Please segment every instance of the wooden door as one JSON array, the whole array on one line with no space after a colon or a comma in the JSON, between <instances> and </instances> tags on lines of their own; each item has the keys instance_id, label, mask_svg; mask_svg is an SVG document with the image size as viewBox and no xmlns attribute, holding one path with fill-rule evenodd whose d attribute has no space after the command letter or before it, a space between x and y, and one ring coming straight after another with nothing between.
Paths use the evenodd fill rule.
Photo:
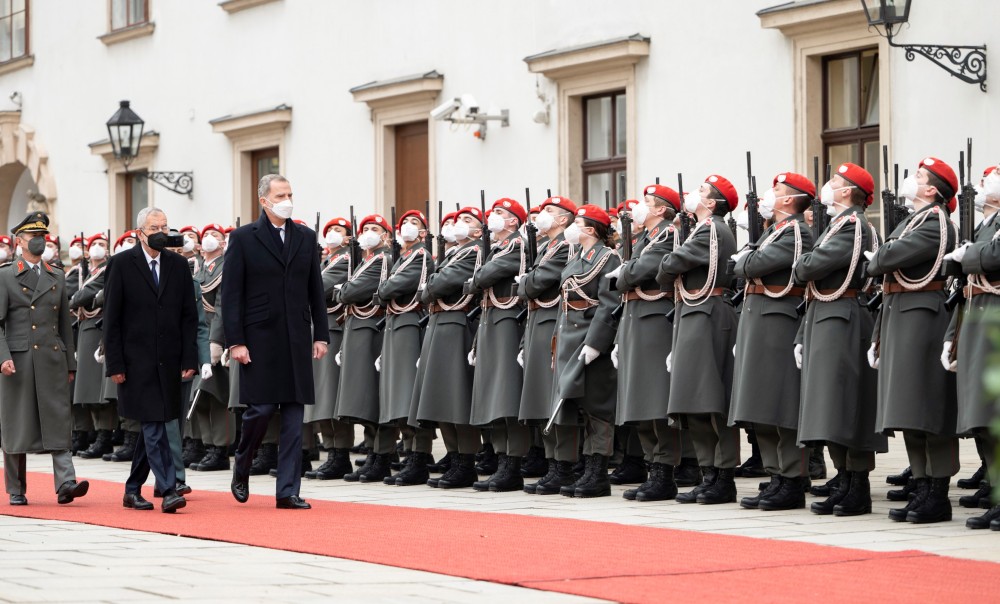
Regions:
<instances>
[{"instance_id":1,"label":"wooden door","mask_svg":"<svg viewBox=\"0 0 1000 604\"><path fill-rule=\"evenodd\" d=\"M251 220L255 221L259 218L260 212L260 206L258 194L258 185L260 178L268 174L280 174L279 155L279 151L278 147L272 147L253 151L251 154L251 181L250 185L251 209Z\"/></svg>"},{"instance_id":2,"label":"wooden door","mask_svg":"<svg viewBox=\"0 0 1000 604\"><path fill-rule=\"evenodd\" d=\"M414 209L425 212L429 193L428 133L427 120L395 126L395 204L397 216Z\"/></svg>"}]
</instances>

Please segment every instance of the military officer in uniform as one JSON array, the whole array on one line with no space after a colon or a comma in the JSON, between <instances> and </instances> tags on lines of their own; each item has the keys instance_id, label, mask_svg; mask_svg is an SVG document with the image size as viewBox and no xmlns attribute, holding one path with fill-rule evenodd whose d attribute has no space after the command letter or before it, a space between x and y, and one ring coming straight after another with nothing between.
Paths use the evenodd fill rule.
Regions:
<instances>
[{"instance_id":1,"label":"military officer in uniform","mask_svg":"<svg viewBox=\"0 0 1000 604\"><path fill-rule=\"evenodd\" d=\"M921 161L915 174L905 178L899 194L911 202L914 210L869 258L868 273L873 276L884 276L883 289L884 300L869 358L878 366L878 412L876 431L885 434L902 430L912 474L917 486L916 495L905 507L891 510L890 519L915 523L929 523L952 520L952 509L948 495L950 479L959 471L957 427L957 388L954 374L941 367L937 353L948 329L949 317L945 310L945 280L940 270L946 254L954 248L956 236L948 215L955 207L959 183L953 169L939 159L929 157Z\"/></svg>"},{"instance_id":2,"label":"military officer in uniform","mask_svg":"<svg viewBox=\"0 0 1000 604\"><path fill-rule=\"evenodd\" d=\"M735 469L740 461L740 431L727 425L732 392L733 362L732 350L736 339L737 316L728 297L732 276L727 271L729 257L736 252L735 236L722 218L738 206L738 195L734 186L725 178L713 174L685 197L685 210L695 215L696 225L688 238L662 260L657 278L660 285L674 291L677 308L674 317L672 349L665 362L671 374L668 415L690 432L703 475L702 483L689 492L676 496L677 502L711 504L728 503L736 500Z\"/></svg>"},{"instance_id":3,"label":"military officer in uniform","mask_svg":"<svg viewBox=\"0 0 1000 604\"><path fill-rule=\"evenodd\" d=\"M6 235L0 235L0 267L2 267L12 263L15 255L13 241L11 237Z\"/></svg>"},{"instance_id":4,"label":"military officer in uniform","mask_svg":"<svg viewBox=\"0 0 1000 604\"><path fill-rule=\"evenodd\" d=\"M66 272L66 290L68 301L71 301L76 292L82 287L84 280L84 274L83 265L88 261L84 253L85 239L80 235L71 240L68 250L68 254L71 260L71 266ZM71 453L75 455L80 451L84 450L89 446L88 434L94 431L93 423L89 410L79 405L74 404L72 408L73 418ZM79 319L73 322L74 347L78 352ZM76 313L71 309L71 314L76 318ZM76 389L71 387L71 391Z\"/></svg>"},{"instance_id":5,"label":"military officer in uniform","mask_svg":"<svg viewBox=\"0 0 1000 604\"><path fill-rule=\"evenodd\" d=\"M575 220L577 205L566 197L555 196L547 199L540 204L535 224L543 241L533 267L518 280L519 295L526 300L528 311L521 350L517 358L524 371L519 420L527 425L537 427L546 423L550 415L553 373L552 364L552 340L559 317L561 296L562 272L574 251L573 246L567 242L563 233ZM558 494L560 488L573 482L572 461L578 454L575 435L578 431L577 426L556 426L543 440L548 472L534 484L525 485L524 490L531 494L549 495ZM556 452L558 430L567 430L571 433L562 436L563 447L571 446L572 451Z\"/></svg>"},{"instance_id":6,"label":"military officer in uniform","mask_svg":"<svg viewBox=\"0 0 1000 604\"><path fill-rule=\"evenodd\" d=\"M759 203L760 215L772 224L762 233L760 240L735 255L735 275L747 280L735 350L735 366L729 424L753 429L764 468L771 477L768 487L758 495L741 499L741 507L768 510L804 508L806 481L808 477L808 449L800 448L796 431L799 423L800 373L791 354L800 324L798 309L805 291L792 274L793 267L812 247L812 234L801 213L815 197L815 185L807 177L791 172L777 175Z\"/></svg>"},{"instance_id":7,"label":"military officer in uniform","mask_svg":"<svg viewBox=\"0 0 1000 604\"><path fill-rule=\"evenodd\" d=\"M860 303L859 295L865 284L864 253L877 245L874 232L864 215L864 209L873 200L874 180L866 170L853 163L844 163L823 187L821 200L831 220L827 227L794 267L795 280L806 284L807 309L792 351L801 372L801 388L798 439L803 446L827 446L839 477L837 486L826 500L814 503L809 507L815 514L847 516L871 512L869 472L875 467L875 453L887 451L887 439L875 431L876 393L876 374L863 360L872 325L871 313Z\"/></svg>"},{"instance_id":8,"label":"military officer in uniform","mask_svg":"<svg viewBox=\"0 0 1000 604\"><path fill-rule=\"evenodd\" d=\"M70 388L76 368L70 311L65 290L65 276L42 260L49 220L44 212L34 212L25 217L12 231L23 256L0 271L0 321L5 327L0 333L0 398L0 421L6 490L11 505L27 505L26 454L48 452L52 457L55 488L58 504L65 504L85 495L90 487L87 481L77 482L70 451L72 423L70 404Z\"/></svg>"}]
</instances>

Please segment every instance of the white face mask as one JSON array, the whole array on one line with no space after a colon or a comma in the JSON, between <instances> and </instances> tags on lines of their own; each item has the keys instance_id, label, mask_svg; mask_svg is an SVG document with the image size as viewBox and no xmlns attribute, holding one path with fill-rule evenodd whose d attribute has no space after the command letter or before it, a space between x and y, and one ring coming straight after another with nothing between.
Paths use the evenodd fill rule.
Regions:
<instances>
[{"instance_id":1,"label":"white face mask","mask_svg":"<svg viewBox=\"0 0 1000 604\"><path fill-rule=\"evenodd\" d=\"M326 235L324 239L328 247L333 248L338 248L343 245L344 239L343 235L335 230L330 230Z\"/></svg>"},{"instance_id":2,"label":"white face mask","mask_svg":"<svg viewBox=\"0 0 1000 604\"><path fill-rule=\"evenodd\" d=\"M213 235L207 234L204 238L202 242L202 250L208 253L213 252L219 249L220 243L218 239Z\"/></svg>"},{"instance_id":3,"label":"white face mask","mask_svg":"<svg viewBox=\"0 0 1000 604\"><path fill-rule=\"evenodd\" d=\"M9 255L6 249L0 249L0 262L4 262L8 259Z\"/></svg>"},{"instance_id":4,"label":"white face mask","mask_svg":"<svg viewBox=\"0 0 1000 604\"><path fill-rule=\"evenodd\" d=\"M580 242L580 236L581 232L579 226L574 222L567 227L564 231L564 236L566 241L573 245L578 245Z\"/></svg>"},{"instance_id":5,"label":"white face mask","mask_svg":"<svg viewBox=\"0 0 1000 604\"><path fill-rule=\"evenodd\" d=\"M367 250L377 247L381 242L381 237L373 231L364 231L358 238L358 244L362 249Z\"/></svg>"},{"instance_id":6,"label":"white face mask","mask_svg":"<svg viewBox=\"0 0 1000 604\"><path fill-rule=\"evenodd\" d=\"M898 194L910 203L908 207L912 207L912 201L918 196L920 187L914 175L909 175L902 182Z\"/></svg>"},{"instance_id":7,"label":"white face mask","mask_svg":"<svg viewBox=\"0 0 1000 604\"><path fill-rule=\"evenodd\" d=\"M462 221L458 221L454 224L453 229L454 237L456 242L468 239L470 235L470 228L468 224Z\"/></svg>"},{"instance_id":8,"label":"white face mask","mask_svg":"<svg viewBox=\"0 0 1000 604\"><path fill-rule=\"evenodd\" d=\"M542 210L535 219L535 224L539 232L543 234L548 232L554 223L554 217L546 211Z\"/></svg>"},{"instance_id":9,"label":"white face mask","mask_svg":"<svg viewBox=\"0 0 1000 604\"><path fill-rule=\"evenodd\" d=\"M130 242L124 242L120 247L116 253L122 253L127 251L131 249L135 246L135 244Z\"/></svg>"},{"instance_id":10,"label":"white face mask","mask_svg":"<svg viewBox=\"0 0 1000 604\"><path fill-rule=\"evenodd\" d=\"M687 212L694 213L701 204L701 194L697 191L693 191L685 194L684 204L684 208Z\"/></svg>"},{"instance_id":11,"label":"white face mask","mask_svg":"<svg viewBox=\"0 0 1000 604\"><path fill-rule=\"evenodd\" d=\"M632 219L633 217L633 223L638 224L644 224L648 217L650 212L649 207L644 201L640 201L636 206L631 209Z\"/></svg>"},{"instance_id":12,"label":"white face mask","mask_svg":"<svg viewBox=\"0 0 1000 604\"><path fill-rule=\"evenodd\" d=\"M107 253L105 248L99 245L95 245L90 248L90 255L91 259L98 260L105 258Z\"/></svg>"},{"instance_id":13,"label":"white face mask","mask_svg":"<svg viewBox=\"0 0 1000 604\"><path fill-rule=\"evenodd\" d=\"M1000 197L1000 175L995 171L986 176L984 180L983 190L986 196L995 197Z\"/></svg>"},{"instance_id":14,"label":"white face mask","mask_svg":"<svg viewBox=\"0 0 1000 604\"><path fill-rule=\"evenodd\" d=\"M441 230L441 236L449 243L455 243L457 240L455 236L455 229L454 225L450 224L442 227Z\"/></svg>"},{"instance_id":15,"label":"white face mask","mask_svg":"<svg viewBox=\"0 0 1000 604\"><path fill-rule=\"evenodd\" d=\"M417 239L419 232L418 227L410 223L404 223L400 229L400 236L403 242L411 242Z\"/></svg>"},{"instance_id":16,"label":"white face mask","mask_svg":"<svg viewBox=\"0 0 1000 604\"><path fill-rule=\"evenodd\" d=\"M55 257L55 253L53 249L47 247L41 255L41 259L46 262L50 261Z\"/></svg>"},{"instance_id":17,"label":"white face mask","mask_svg":"<svg viewBox=\"0 0 1000 604\"><path fill-rule=\"evenodd\" d=\"M974 203L976 211L982 212L985 206L986 196L985 191L983 187L976 187L976 194L974 199Z\"/></svg>"},{"instance_id":18,"label":"white face mask","mask_svg":"<svg viewBox=\"0 0 1000 604\"><path fill-rule=\"evenodd\" d=\"M622 233L622 224L620 219L615 219L613 224L614 226L615 231L620 234Z\"/></svg>"},{"instance_id":19,"label":"white face mask","mask_svg":"<svg viewBox=\"0 0 1000 604\"><path fill-rule=\"evenodd\" d=\"M760 214L765 220L769 220L773 217L774 211L774 207L776 203L776 195L773 188L767 190L759 201L758 206L758 210Z\"/></svg>"},{"instance_id":20,"label":"white face mask","mask_svg":"<svg viewBox=\"0 0 1000 604\"><path fill-rule=\"evenodd\" d=\"M195 241L191 238L186 238L182 247L183 252L188 253L194 251L195 247Z\"/></svg>"},{"instance_id":21,"label":"white face mask","mask_svg":"<svg viewBox=\"0 0 1000 604\"><path fill-rule=\"evenodd\" d=\"M491 213L488 219L487 225L490 232L495 233L502 231L505 227L506 221L498 215L494 213Z\"/></svg>"},{"instance_id":22,"label":"white face mask","mask_svg":"<svg viewBox=\"0 0 1000 604\"><path fill-rule=\"evenodd\" d=\"M74 261L79 259L83 256L83 252L82 248L75 246L69 247L68 254L70 259Z\"/></svg>"},{"instance_id":23,"label":"white face mask","mask_svg":"<svg viewBox=\"0 0 1000 604\"><path fill-rule=\"evenodd\" d=\"M290 218L293 212L293 202L290 200L285 200L275 204L272 203L271 211L278 217L284 219Z\"/></svg>"}]
</instances>

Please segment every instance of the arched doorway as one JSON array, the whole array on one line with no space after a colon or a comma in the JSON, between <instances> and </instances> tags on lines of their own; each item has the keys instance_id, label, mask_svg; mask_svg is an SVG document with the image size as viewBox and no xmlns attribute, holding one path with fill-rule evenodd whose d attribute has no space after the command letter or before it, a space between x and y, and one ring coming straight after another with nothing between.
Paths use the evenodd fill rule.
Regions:
<instances>
[{"instance_id":1,"label":"arched doorway","mask_svg":"<svg viewBox=\"0 0 1000 604\"><path fill-rule=\"evenodd\" d=\"M56 187L48 166L48 154L36 143L34 129L21 123L19 111L0 112L0 224L6 233L24 218L28 211L43 210L50 216L50 230L58 234L58 222L56 214Z\"/></svg>"}]
</instances>

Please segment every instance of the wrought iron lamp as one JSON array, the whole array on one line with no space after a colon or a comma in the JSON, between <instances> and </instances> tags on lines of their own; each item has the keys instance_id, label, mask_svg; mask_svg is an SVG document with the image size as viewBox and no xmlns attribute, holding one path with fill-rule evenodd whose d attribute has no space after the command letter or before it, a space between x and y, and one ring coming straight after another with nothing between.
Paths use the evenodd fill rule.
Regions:
<instances>
[{"instance_id":1,"label":"wrought iron lamp","mask_svg":"<svg viewBox=\"0 0 1000 604\"><path fill-rule=\"evenodd\" d=\"M861 0L869 26L879 31L879 25L885 29L884 35L890 46L904 49L906 59L912 62L917 54L925 57L944 69L951 75L968 83L978 84L982 91L986 92L987 65L986 46L952 46L928 44L895 44L893 38L901 26L908 22L912 0Z\"/></svg>"},{"instance_id":2,"label":"wrought iron lamp","mask_svg":"<svg viewBox=\"0 0 1000 604\"><path fill-rule=\"evenodd\" d=\"M127 173L130 165L139 153L145 121L131 109L129 100L121 100L119 108L106 123L115 159L121 161ZM191 200L193 189L193 172L171 171L163 172L157 171L135 172L136 176L144 177L165 188L179 194L186 194Z\"/></svg>"}]
</instances>

